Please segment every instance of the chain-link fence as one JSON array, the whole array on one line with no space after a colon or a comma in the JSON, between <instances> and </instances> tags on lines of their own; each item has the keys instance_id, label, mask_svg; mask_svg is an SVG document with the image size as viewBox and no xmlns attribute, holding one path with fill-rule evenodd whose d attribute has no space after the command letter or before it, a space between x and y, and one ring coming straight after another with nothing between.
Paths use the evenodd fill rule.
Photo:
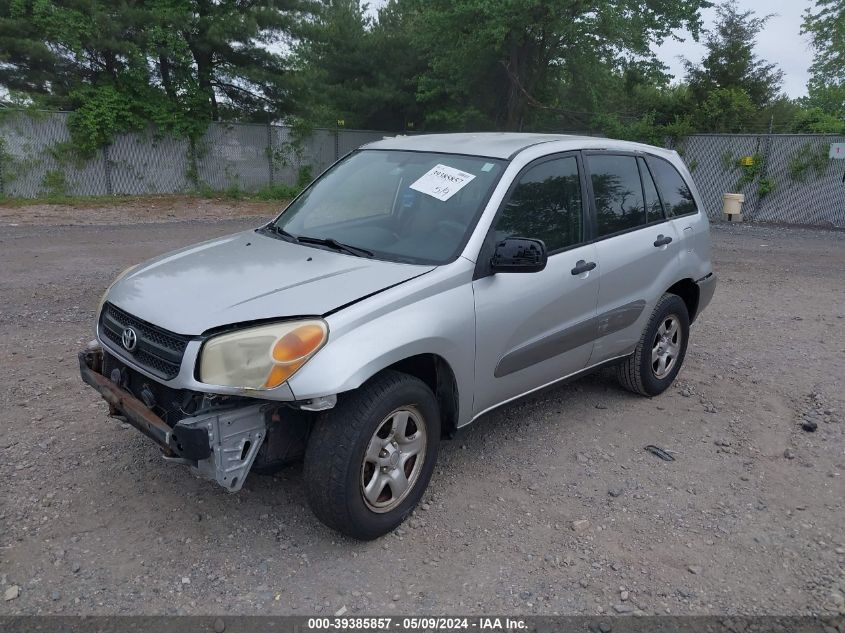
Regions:
<instances>
[{"instance_id":1,"label":"chain-link fence","mask_svg":"<svg viewBox=\"0 0 845 633\"><path fill-rule=\"evenodd\" d=\"M743 212L745 220L839 227L845 227L845 160L830 159L831 143L845 143L845 136L817 135L693 135L678 143L676 147L690 169L702 196L709 216L714 219L721 219L723 193L730 192L746 194Z\"/></svg>"},{"instance_id":2,"label":"chain-link fence","mask_svg":"<svg viewBox=\"0 0 845 633\"><path fill-rule=\"evenodd\" d=\"M195 143L154 132L121 134L93 156L82 160L72 151L68 151L70 137L67 127L67 113L21 113L6 114L0 122L0 196L29 198L61 194L72 196L181 193L208 190L214 191L235 190L252 193L273 185L295 185L302 180L318 174L340 157L363 144L383 138L385 132L315 129L306 136L297 135L290 127L272 125L212 123L202 138Z\"/></svg>"},{"instance_id":3,"label":"chain-link fence","mask_svg":"<svg viewBox=\"0 0 845 633\"><path fill-rule=\"evenodd\" d=\"M304 137L288 127L271 125L212 123L203 138L195 143L150 131L120 135L90 159L80 160L66 149L70 141L66 113L11 113L0 119L0 195L29 198L59 194L81 195L159 194L209 190L255 192L272 185L295 185L321 172L339 157L364 144L382 138L385 132L317 129ZM744 215L748 220L845 227L845 161L829 159L830 143L845 142L845 136L807 135L692 135L675 145L694 175L710 218L721 219L722 197L725 192L745 193Z\"/></svg>"}]
</instances>

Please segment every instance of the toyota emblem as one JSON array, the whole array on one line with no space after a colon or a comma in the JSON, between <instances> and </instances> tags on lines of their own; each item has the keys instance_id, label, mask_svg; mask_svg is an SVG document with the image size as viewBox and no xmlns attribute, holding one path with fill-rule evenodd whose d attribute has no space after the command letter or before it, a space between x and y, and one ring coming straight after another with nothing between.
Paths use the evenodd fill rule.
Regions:
<instances>
[{"instance_id":1,"label":"toyota emblem","mask_svg":"<svg viewBox=\"0 0 845 633\"><path fill-rule=\"evenodd\" d=\"M124 328L122 335L122 342L123 346L126 350L130 352L134 351L137 345L137 335L134 329L130 328Z\"/></svg>"}]
</instances>

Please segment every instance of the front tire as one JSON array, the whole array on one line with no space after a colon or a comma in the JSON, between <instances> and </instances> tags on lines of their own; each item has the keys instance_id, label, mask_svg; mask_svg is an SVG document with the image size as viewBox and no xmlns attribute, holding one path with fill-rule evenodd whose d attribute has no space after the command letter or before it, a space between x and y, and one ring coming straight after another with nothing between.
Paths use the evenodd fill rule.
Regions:
<instances>
[{"instance_id":1,"label":"front tire","mask_svg":"<svg viewBox=\"0 0 845 633\"><path fill-rule=\"evenodd\" d=\"M685 303L679 296L672 294L664 294L656 305L633 354L625 359L617 368L617 376L621 385L630 391L649 397L658 395L666 390L672 383L680 370L685 357L689 336L689 314Z\"/></svg>"},{"instance_id":2,"label":"front tire","mask_svg":"<svg viewBox=\"0 0 845 633\"><path fill-rule=\"evenodd\" d=\"M353 538L371 540L391 531L404 520L420 500L431 478L438 451L441 424L436 398L426 384L413 376L389 370L378 375L359 389L341 397L336 407L317 420L310 436L304 459L304 475L307 497L314 514L328 526Z\"/></svg>"}]
</instances>

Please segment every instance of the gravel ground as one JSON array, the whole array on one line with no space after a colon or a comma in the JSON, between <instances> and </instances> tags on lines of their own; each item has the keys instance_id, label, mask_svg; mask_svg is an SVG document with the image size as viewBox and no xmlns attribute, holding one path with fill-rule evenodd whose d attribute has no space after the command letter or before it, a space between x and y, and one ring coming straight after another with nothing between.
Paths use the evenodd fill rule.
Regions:
<instances>
[{"instance_id":1,"label":"gravel ground","mask_svg":"<svg viewBox=\"0 0 845 633\"><path fill-rule=\"evenodd\" d=\"M845 376L845 233L745 226L714 227L715 261L720 281L714 301L693 328L691 348L676 385L657 399L643 399L622 391L607 371L498 409L444 444L430 489L417 513L397 532L369 544L346 540L316 522L305 504L301 467L293 466L274 477L251 476L236 496L162 460L151 442L107 417L105 403L78 379L76 352L92 335L95 302L112 278L128 265L176 247L255 225L258 220L207 220L250 212L234 209L191 215L192 221L119 225L112 210L83 226L59 226L61 212L46 224L22 226L20 209L0 209L0 439L0 614L288 614L447 613L582 614L639 612L665 614L845 614L845 509L843 502ZM676 456L666 463L642 449L654 443Z\"/></svg>"}]
</instances>

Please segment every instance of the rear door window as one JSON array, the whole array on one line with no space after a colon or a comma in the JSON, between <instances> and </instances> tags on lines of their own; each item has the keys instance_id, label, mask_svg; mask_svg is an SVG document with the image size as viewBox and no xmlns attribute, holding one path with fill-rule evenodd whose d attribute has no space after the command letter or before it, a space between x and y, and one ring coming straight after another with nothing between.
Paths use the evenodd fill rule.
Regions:
<instances>
[{"instance_id":1,"label":"rear door window","mask_svg":"<svg viewBox=\"0 0 845 633\"><path fill-rule=\"evenodd\" d=\"M636 157L627 155L589 155L588 160L594 198L596 206L598 238L636 228L646 223L644 196Z\"/></svg>"},{"instance_id":2,"label":"rear door window","mask_svg":"<svg viewBox=\"0 0 845 633\"><path fill-rule=\"evenodd\" d=\"M689 187L676 168L667 161L653 156L649 156L647 162L653 174L663 202L667 217L677 217L696 213L698 210Z\"/></svg>"}]
</instances>

